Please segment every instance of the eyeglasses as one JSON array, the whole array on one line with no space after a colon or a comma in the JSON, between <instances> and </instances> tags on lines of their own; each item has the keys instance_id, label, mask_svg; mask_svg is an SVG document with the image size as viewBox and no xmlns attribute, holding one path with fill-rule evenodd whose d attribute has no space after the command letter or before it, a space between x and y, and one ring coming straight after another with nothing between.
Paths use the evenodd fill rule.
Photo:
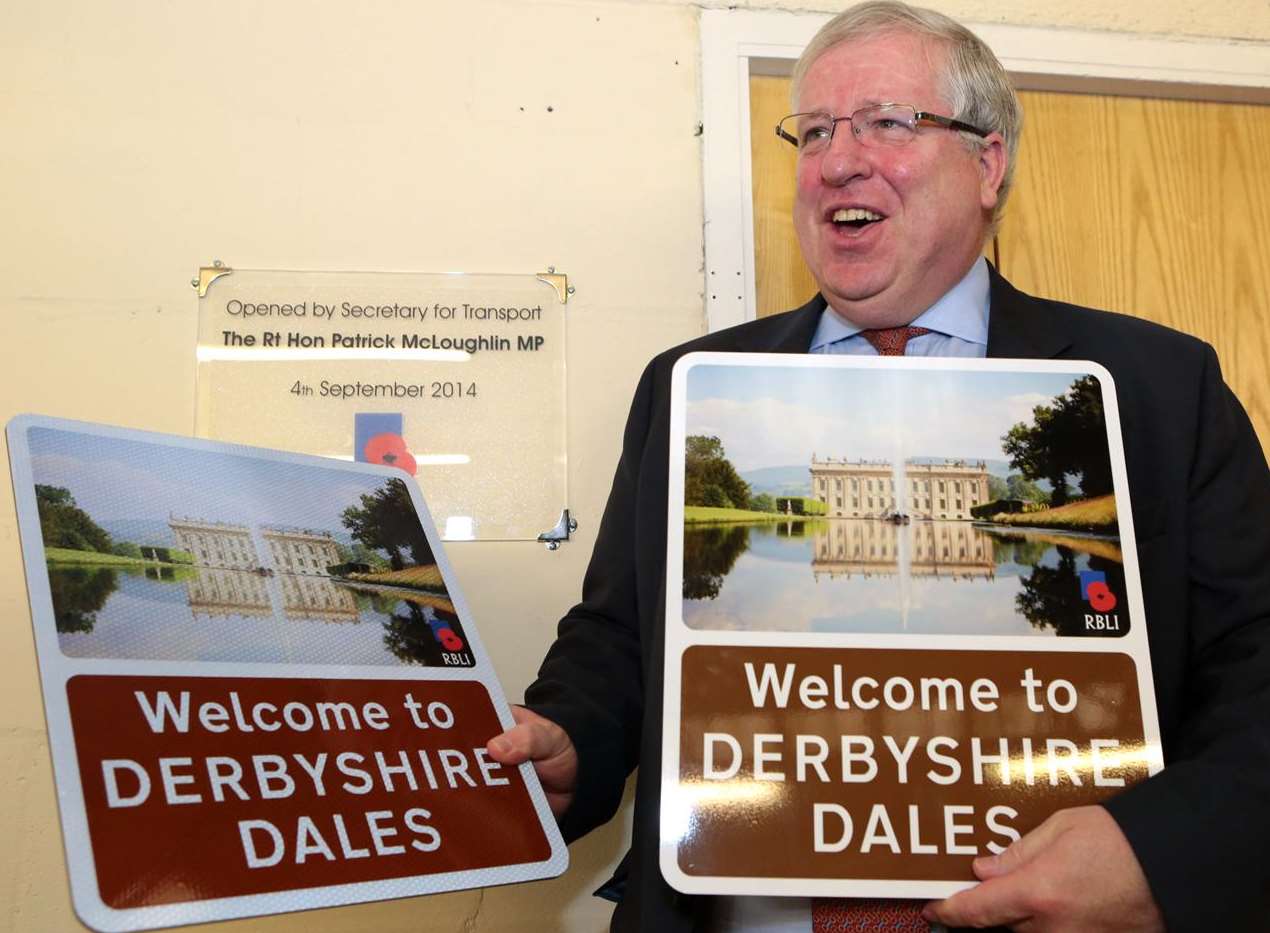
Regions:
<instances>
[{"instance_id":1,"label":"eyeglasses","mask_svg":"<svg viewBox=\"0 0 1270 933\"><path fill-rule=\"evenodd\" d=\"M837 117L827 112L810 112L794 114L784 117L776 127L776 134L799 149L801 153L814 154L827 148L839 123L849 122L854 136L863 145L871 147L899 147L910 143L916 135L918 126L924 124L970 133L982 138L989 136L988 132L956 119L918 110L909 105L886 103L859 109L848 116Z\"/></svg>"}]
</instances>

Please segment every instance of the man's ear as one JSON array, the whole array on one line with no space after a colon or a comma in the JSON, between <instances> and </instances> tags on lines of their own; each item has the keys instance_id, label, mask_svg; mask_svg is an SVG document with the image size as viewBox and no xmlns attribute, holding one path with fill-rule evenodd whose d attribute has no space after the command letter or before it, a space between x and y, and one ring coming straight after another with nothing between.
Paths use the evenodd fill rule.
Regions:
<instances>
[{"instance_id":1,"label":"man's ear","mask_svg":"<svg viewBox=\"0 0 1270 933\"><path fill-rule=\"evenodd\" d=\"M994 210L998 201L1000 188L1004 179L1009 158L1004 141L999 133L993 132L980 143L976 158L981 180L981 206L986 210Z\"/></svg>"}]
</instances>

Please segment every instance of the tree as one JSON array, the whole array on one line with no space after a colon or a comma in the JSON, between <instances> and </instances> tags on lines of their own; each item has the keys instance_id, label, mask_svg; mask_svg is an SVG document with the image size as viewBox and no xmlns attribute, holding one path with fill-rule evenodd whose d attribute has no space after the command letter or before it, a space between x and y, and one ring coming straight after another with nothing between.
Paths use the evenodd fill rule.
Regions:
<instances>
[{"instance_id":1,"label":"tree","mask_svg":"<svg viewBox=\"0 0 1270 933\"><path fill-rule=\"evenodd\" d=\"M750 508L755 511L764 512L776 512L776 506L775 498L768 493L763 493L752 496L750 502Z\"/></svg>"},{"instance_id":2,"label":"tree","mask_svg":"<svg viewBox=\"0 0 1270 933\"><path fill-rule=\"evenodd\" d=\"M1026 480L1046 479L1054 489L1049 500L1052 506L1064 505L1069 499L1068 476L1079 476L1082 495L1089 497L1103 495L1112 491L1112 481L1100 387L1094 377L1087 376L1075 381L1067 393L1056 397L1050 405L1039 405L1034 408L1032 426L1021 422L1012 426L1002 439L1004 452L1010 457L1011 466L1019 470Z\"/></svg>"},{"instance_id":3,"label":"tree","mask_svg":"<svg viewBox=\"0 0 1270 933\"><path fill-rule=\"evenodd\" d=\"M405 568L403 552L408 550L414 563L420 565L436 563L404 483L397 479L391 479L373 493L360 495L361 506L350 506L343 511L341 519L353 539L373 550L382 550L387 553L393 571Z\"/></svg>"},{"instance_id":4,"label":"tree","mask_svg":"<svg viewBox=\"0 0 1270 933\"><path fill-rule=\"evenodd\" d=\"M1021 474L1015 473L1009 475L1006 482L1007 490L1007 498L1018 499L1036 502L1045 502L1046 494L1033 482L1024 478Z\"/></svg>"},{"instance_id":5,"label":"tree","mask_svg":"<svg viewBox=\"0 0 1270 933\"><path fill-rule=\"evenodd\" d=\"M750 488L726 457L723 446L718 437L694 435L686 437L685 450L685 505L727 507L742 509L750 508Z\"/></svg>"},{"instance_id":6,"label":"tree","mask_svg":"<svg viewBox=\"0 0 1270 933\"><path fill-rule=\"evenodd\" d=\"M988 482L989 499L994 501L1004 499L1011 498L1006 481L994 475L989 475Z\"/></svg>"},{"instance_id":7,"label":"tree","mask_svg":"<svg viewBox=\"0 0 1270 933\"><path fill-rule=\"evenodd\" d=\"M367 564L376 569L384 569L388 567L388 563L380 553L372 550L360 541L355 540L350 547L337 542L337 550L341 563L348 563Z\"/></svg>"},{"instance_id":8,"label":"tree","mask_svg":"<svg viewBox=\"0 0 1270 933\"><path fill-rule=\"evenodd\" d=\"M110 535L94 522L92 518L77 505L69 490L65 488L36 484L37 509L45 546L103 553L110 553L112 544Z\"/></svg>"}]
</instances>

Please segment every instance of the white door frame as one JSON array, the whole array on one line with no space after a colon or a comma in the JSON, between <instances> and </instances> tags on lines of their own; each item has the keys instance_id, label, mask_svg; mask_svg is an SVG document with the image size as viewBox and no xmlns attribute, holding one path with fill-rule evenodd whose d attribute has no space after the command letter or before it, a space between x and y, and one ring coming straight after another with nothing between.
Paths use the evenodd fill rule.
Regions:
<instances>
[{"instance_id":1,"label":"white door frame","mask_svg":"<svg viewBox=\"0 0 1270 933\"><path fill-rule=\"evenodd\" d=\"M704 216L706 263L705 295L708 330L713 331L755 318L754 258L750 137L749 76L756 73L789 74L803 47L831 15L719 9L701 11ZM1051 90L1270 104L1270 43L1174 38L1064 29L985 24L968 24L994 50L1021 90Z\"/></svg>"}]
</instances>

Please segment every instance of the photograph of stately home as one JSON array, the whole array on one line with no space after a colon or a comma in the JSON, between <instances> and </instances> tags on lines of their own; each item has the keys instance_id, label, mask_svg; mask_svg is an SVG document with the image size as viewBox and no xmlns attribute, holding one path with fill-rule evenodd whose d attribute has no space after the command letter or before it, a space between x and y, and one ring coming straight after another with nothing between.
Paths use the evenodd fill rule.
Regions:
<instances>
[{"instance_id":1,"label":"photograph of stately home","mask_svg":"<svg viewBox=\"0 0 1270 933\"><path fill-rule=\"evenodd\" d=\"M817 458L813 455L810 467L812 497L825 504L827 517L886 518L901 515L916 519L973 520L971 508L990 501L986 462L948 459L940 463L903 462L902 471L897 471L891 462L882 460L849 460L845 458Z\"/></svg>"},{"instance_id":2,"label":"photograph of stately home","mask_svg":"<svg viewBox=\"0 0 1270 933\"><path fill-rule=\"evenodd\" d=\"M264 526L260 527L260 540L267 549L271 564L267 565L261 560L250 528L246 526L172 516L168 523L181 549L191 553L196 565L210 568L236 570L254 570L265 567L283 573L328 576L327 568L341 561L336 541L329 532L296 528Z\"/></svg>"}]
</instances>

